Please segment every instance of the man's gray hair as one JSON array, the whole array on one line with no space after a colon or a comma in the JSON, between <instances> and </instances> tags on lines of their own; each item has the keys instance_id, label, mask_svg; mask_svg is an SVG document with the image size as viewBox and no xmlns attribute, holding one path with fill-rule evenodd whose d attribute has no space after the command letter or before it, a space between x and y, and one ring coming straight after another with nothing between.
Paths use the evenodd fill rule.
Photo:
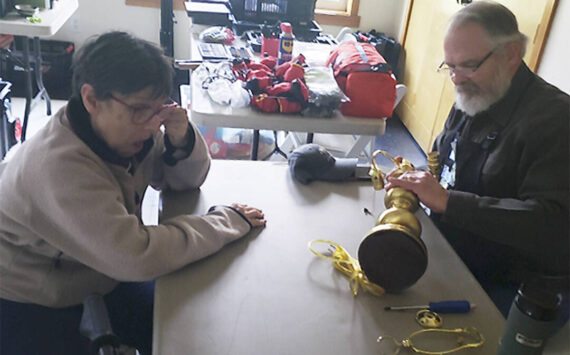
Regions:
<instances>
[{"instance_id":1,"label":"man's gray hair","mask_svg":"<svg viewBox=\"0 0 570 355\"><path fill-rule=\"evenodd\" d=\"M499 3L488 1L477 1L466 6L453 15L449 23L448 28L460 26L471 23L479 24L487 33L494 47L511 42L518 42L521 46L521 58L526 53L527 36L520 32L518 28L518 24L515 16L509 9Z\"/></svg>"}]
</instances>

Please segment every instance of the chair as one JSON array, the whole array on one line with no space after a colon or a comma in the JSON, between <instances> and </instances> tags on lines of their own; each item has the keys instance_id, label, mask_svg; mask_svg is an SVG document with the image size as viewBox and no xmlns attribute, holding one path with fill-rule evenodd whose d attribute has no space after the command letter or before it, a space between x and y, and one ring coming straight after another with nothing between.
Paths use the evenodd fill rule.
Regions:
<instances>
[{"instance_id":1,"label":"chair","mask_svg":"<svg viewBox=\"0 0 570 355\"><path fill-rule=\"evenodd\" d=\"M351 148L345 155L345 157L358 157L360 154L360 152L365 152L364 153L368 159L371 159L374 148L374 144L375 136L352 136L355 140ZM396 84L396 98L394 104L394 110L407 92L407 87L403 84ZM366 150L366 146L370 146L368 150Z\"/></svg>"},{"instance_id":2,"label":"chair","mask_svg":"<svg viewBox=\"0 0 570 355\"><path fill-rule=\"evenodd\" d=\"M109 318L108 313L103 296L96 294L91 294L83 301L83 312L80 325L80 333L91 340L93 354L102 355L138 355L138 350L120 344L120 340L113 332Z\"/></svg>"},{"instance_id":3,"label":"chair","mask_svg":"<svg viewBox=\"0 0 570 355\"><path fill-rule=\"evenodd\" d=\"M408 91L406 86L403 84L397 84L396 87L396 99L394 105L394 110L398 105L399 103L403 98L407 92Z\"/></svg>"},{"instance_id":4,"label":"chair","mask_svg":"<svg viewBox=\"0 0 570 355\"><path fill-rule=\"evenodd\" d=\"M346 41L356 41L356 38L352 35L353 29L349 27L343 27L338 33L335 39L339 43Z\"/></svg>"},{"instance_id":5,"label":"chair","mask_svg":"<svg viewBox=\"0 0 570 355\"><path fill-rule=\"evenodd\" d=\"M363 151L367 158L370 159L374 150L374 144L375 136L371 136L353 135L351 138L349 135L347 139L352 139L351 145L342 156L348 158L352 158L359 157ZM297 147L306 143L311 143L312 141L311 133L307 133L307 139L305 140L304 135L299 132L292 132L292 131L287 134L285 141L280 145L282 150L286 152L291 151ZM394 104L395 109L407 92L407 87L403 84L396 84L396 98ZM333 134L323 134L319 133L316 137L331 136Z\"/></svg>"},{"instance_id":6,"label":"chair","mask_svg":"<svg viewBox=\"0 0 570 355\"><path fill-rule=\"evenodd\" d=\"M363 151L369 161L374 150L374 144L375 136L352 135L353 140L352 144L343 156L349 158L359 157ZM314 138L314 133L307 133L306 137L298 132L294 132L290 131L287 135L285 139L281 145L281 149L273 150L283 155L282 151L288 152L305 143L312 143ZM343 27L336 36L335 40L339 43L346 41L356 41L356 37L352 35L353 29L347 27ZM404 84L396 84L396 96L394 104L394 110L408 91L408 89ZM317 135L321 136L324 134L319 134Z\"/></svg>"},{"instance_id":7,"label":"chair","mask_svg":"<svg viewBox=\"0 0 570 355\"><path fill-rule=\"evenodd\" d=\"M370 159L372 155L374 148L374 141L375 137L363 136L356 136L356 135L352 137L356 140L355 141L351 148L345 155L345 157L358 157L360 154L360 152L364 152L368 159ZM352 34L353 30L348 27L343 27L336 36L336 40L340 43L346 41L356 41L356 38ZM406 86L403 84L396 84L396 98L394 104L394 110L398 105L399 103L408 91ZM367 145L370 145L369 150L366 150Z\"/></svg>"}]
</instances>

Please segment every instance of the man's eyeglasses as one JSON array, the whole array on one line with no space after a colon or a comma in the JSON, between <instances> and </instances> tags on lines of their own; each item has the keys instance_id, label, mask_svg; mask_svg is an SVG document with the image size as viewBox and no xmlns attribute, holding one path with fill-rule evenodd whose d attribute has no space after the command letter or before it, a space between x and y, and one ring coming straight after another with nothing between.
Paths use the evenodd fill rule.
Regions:
<instances>
[{"instance_id":1,"label":"man's eyeglasses","mask_svg":"<svg viewBox=\"0 0 570 355\"><path fill-rule=\"evenodd\" d=\"M459 75L468 77L473 75L493 54L496 51L496 47L486 55L477 63L471 65L449 66L446 62L442 62L437 69L438 72L443 71L449 71L450 75Z\"/></svg>"},{"instance_id":2,"label":"man's eyeglasses","mask_svg":"<svg viewBox=\"0 0 570 355\"><path fill-rule=\"evenodd\" d=\"M120 103L130 109L132 114L131 119L133 123L138 124L144 124L148 122L164 108L164 105L172 104L174 102L170 98L166 99L164 103L157 109L147 106L134 106L123 101L112 94L109 96L114 100Z\"/></svg>"}]
</instances>

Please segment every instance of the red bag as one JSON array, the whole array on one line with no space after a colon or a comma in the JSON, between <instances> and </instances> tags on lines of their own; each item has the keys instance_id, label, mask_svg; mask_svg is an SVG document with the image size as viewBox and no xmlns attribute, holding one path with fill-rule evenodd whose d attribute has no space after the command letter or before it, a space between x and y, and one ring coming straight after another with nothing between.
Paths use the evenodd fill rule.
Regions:
<instances>
[{"instance_id":1,"label":"red bag","mask_svg":"<svg viewBox=\"0 0 570 355\"><path fill-rule=\"evenodd\" d=\"M353 116L379 118L392 116L396 95L396 81L388 65L372 44L354 42L350 41L342 43L330 53L326 66L331 65L337 82L340 88L351 101L343 103L341 107L341 112L346 115Z\"/></svg>"}]
</instances>

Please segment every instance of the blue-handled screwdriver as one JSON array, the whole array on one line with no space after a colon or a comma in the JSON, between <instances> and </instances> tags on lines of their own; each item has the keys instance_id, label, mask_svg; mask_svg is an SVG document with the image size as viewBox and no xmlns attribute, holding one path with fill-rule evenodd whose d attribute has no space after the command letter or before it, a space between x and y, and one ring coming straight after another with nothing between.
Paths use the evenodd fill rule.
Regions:
<instances>
[{"instance_id":1,"label":"blue-handled screwdriver","mask_svg":"<svg viewBox=\"0 0 570 355\"><path fill-rule=\"evenodd\" d=\"M408 310L429 309L430 311L438 313L466 313L475 308L475 304L471 304L469 301L461 300L454 300L450 301L430 302L429 301L429 305L403 306L387 306L383 309L388 310L401 311Z\"/></svg>"}]
</instances>

